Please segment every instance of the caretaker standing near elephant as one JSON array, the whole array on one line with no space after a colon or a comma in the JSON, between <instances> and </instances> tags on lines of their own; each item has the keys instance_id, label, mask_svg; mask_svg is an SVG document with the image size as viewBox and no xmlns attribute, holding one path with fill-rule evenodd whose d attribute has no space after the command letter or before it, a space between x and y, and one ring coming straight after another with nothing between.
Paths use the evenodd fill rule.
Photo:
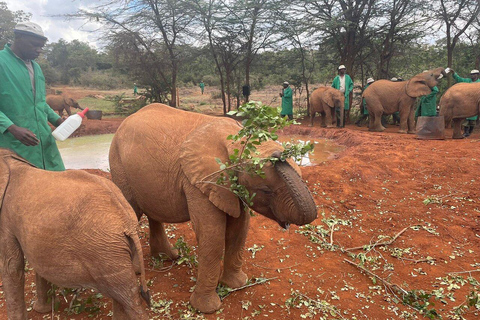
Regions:
<instances>
[{"instance_id":1,"label":"caretaker standing near elephant","mask_svg":"<svg viewBox=\"0 0 480 320\"><path fill-rule=\"evenodd\" d=\"M368 118L369 112L368 114L368 110L365 99L363 97L362 101L361 110L362 115L361 116L355 123L356 125L360 127L362 122L363 121ZM363 92L367 89L369 85L375 81L373 78L369 78L367 79L367 83L365 86L362 91Z\"/></svg>"},{"instance_id":2,"label":"caretaker standing near elephant","mask_svg":"<svg viewBox=\"0 0 480 320\"><path fill-rule=\"evenodd\" d=\"M345 96L345 100L344 107L345 111L344 115L344 119L340 119L340 110L336 110L337 114L337 126L342 128L345 124L345 120L349 121L351 101L351 95L353 88L353 82L350 76L346 73L346 69L345 65L340 65L338 68L338 75L334 79L332 83L332 87L341 91Z\"/></svg>"},{"instance_id":3,"label":"caretaker standing near elephant","mask_svg":"<svg viewBox=\"0 0 480 320\"><path fill-rule=\"evenodd\" d=\"M60 125L64 120L45 103L45 79L39 65L34 61L42 51L47 39L39 25L31 22L23 22L17 24L14 30L15 38L13 44L6 44L4 48L0 53L0 147L11 149L24 158L39 168L54 171L65 171L64 165L49 126L48 122L55 126Z\"/></svg>"},{"instance_id":4,"label":"caretaker standing near elephant","mask_svg":"<svg viewBox=\"0 0 480 320\"><path fill-rule=\"evenodd\" d=\"M425 96L422 96L418 107L416 110L415 115L416 117L421 116L431 117L436 116L436 97L439 91L436 85L431 89L431 93Z\"/></svg>"},{"instance_id":5,"label":"caretaker standing near elephant","mask_svg":"<svg viewBox=\"0 0 480 320\"><path fill-rule=\"evenodd\" d=\"M288 116L289 120L293 120L293 94L292 90L289 86L289 84L286 80L283 84L283 88L281 94L280 92L280 97L282 97L282 105L281 116L283 117Z\"/></svg>"},{"instance_id":6,"label":"caretaker standing near elephant","mask_svg":"<svg viewBox=\"0 0 480 320\"><path fill-rule=\"evenodd\" d=\"M471 70L470 74L470 78L463 78L458 75L454 70L450 68L450 70L452 73L454 80L455 78L456 83L471 83L480 82L479 74L479 70L473 69L475 70ZM470 136L475 126L475 124L478 119L478 115L471 117L465 119L469 122L465 125L464 130L464 137L466 137Z\"/></svg>"}]
</instances>

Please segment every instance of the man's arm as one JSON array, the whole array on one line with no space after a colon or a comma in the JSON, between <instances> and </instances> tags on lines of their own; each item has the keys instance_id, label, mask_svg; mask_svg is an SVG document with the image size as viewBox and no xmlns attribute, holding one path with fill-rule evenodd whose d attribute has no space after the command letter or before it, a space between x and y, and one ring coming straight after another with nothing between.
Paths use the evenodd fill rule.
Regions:
<instances>
[{"instance_id":1,"label":"man's arm","mask_svg":"<svg viewBox=\"0 0 480 320\"><path fill-rule=\"evenodd\" d=\"M35 134L26 128L20 127L14 124L4 113L0 111L0 131L3 135L8 131L18 140L23 144L29 146L33 146L38 145L39 141Z\"/></svg>"},{"instance_id":2,"label":"man's arm","mask_svg":"<svg viewBox=\"0 0 480 320\"><path fill-rule=\"evenodd\" d=\"M14 124L4 113L0 111L0 131L2 134L6 132L8 128Z\"/></svg>"},{"instance_id":3,"label":"man's arm","mask_svg":"<svg viewBox=\"0 0 480 320\"><path fill-rule=\"evenodd\" d=\"M293 93L291 89L292 88L288 88L291 90L285 90L284 92L284 96L285 98L289 98L292 97Z\"/></svg>"},{"instance_id":4,"label":"man's arm","mask_svg":"<svg viewBox=\"0 0 480 320\"><path fill-rule=\"evenodd\" d=\"M467 78L463 78L459 76L456 72L453 72L453 77L457 83L470 82L471 82L471 79Z\"/></svg>"}]
</instances>

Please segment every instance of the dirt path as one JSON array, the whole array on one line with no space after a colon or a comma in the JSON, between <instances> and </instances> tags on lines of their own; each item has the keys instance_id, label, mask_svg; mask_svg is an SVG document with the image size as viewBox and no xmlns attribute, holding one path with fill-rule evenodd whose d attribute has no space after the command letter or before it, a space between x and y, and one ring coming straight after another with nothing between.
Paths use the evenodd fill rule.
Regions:
<instances>
[{"instance_id":1,"label":"dirt path","mask_svg":"<svg viewBox=\"0 0 480 320\"><path fill-rule=\"evenodd\" d=\"M301 168L304 176L319 208L319 217L310 228L291 227L288 231L281 230L278 225L260 216L252 218L245 253L245 270L250 277L273 280L228 295L224 300L221 311L216 314L203 316L194 313L188 306L189 292L194 285L195 269L184 263L175 266L168 262L152 262L146 239L149 230L144 219L141 223L141 233L148 278L155 306L150 312L151 319L340 319L408 319L424 317L413 307L434 311L446 318L454 319L454 308L463 304L472 290L478 295L480 291L478 284L480 264L479 250L480 238L480 180L477 175L480 170L480 133L475 133L469 139L436 141L417 140L414 136L394 133L399 127L388 128L385 133L371 133L365 128L349 126L345 129L324 129L302 125L288 128L286 134L300 134L315 138L329 138L347 147L345 151L321 165ZM197 245L189 223L168 226L172 244L181 237L191 246ZM409 307L400 303L402 290L413 293L420 289L437 295L429 300L436 305L424 306L425 299L411 300ZM62 300L61 312L55 313L55 319L88 319L88 312L77 315L67 315L63 310L69 305ZM109 319L110 303L104 297L100 302L100 311L92 319ZM83 134L116 130L115 125L100 129L92 120L86 123ZM33 299L33 271L27 273L26 290L28 307ZM362 246L391 240L395 235L399 235L391 244L374 246L364 250ZM360 264L378 277L374 282L372 274L367 274L345 260ZM478 319L479 312L468 312L463 315L464 319ZM0 311L0 318L5 319L5 304L2 296ZM28 315L33 319L45 319L32 310Z\"/></svg>"}]
</instances>

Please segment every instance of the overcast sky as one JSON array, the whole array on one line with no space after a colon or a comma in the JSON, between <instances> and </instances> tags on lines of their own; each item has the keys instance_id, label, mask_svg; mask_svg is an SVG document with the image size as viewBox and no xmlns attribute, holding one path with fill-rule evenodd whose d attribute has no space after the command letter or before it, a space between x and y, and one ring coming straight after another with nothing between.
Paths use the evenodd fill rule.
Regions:
<instances>
[{"instance_id":1,"label":"overcast sky","mask_svg":"<svg viewBox=\"0 0 480 320\"><path fill-rule=\"evenodd\" d=\"M99 0L1 0L7 3L8 9L12 11L22 10L32 14L31 21L39 24L43 29L50 42L56 42L61 38L70 41L76 39L90 43L94 47L99 47L99 42L94 33L87 32L92 30L96 27L91 24L84 25L84 21L74 20L67 21L63 18L55 17L51 15L58 15L75 13L79 9L84 9L100 2Z\"/></svg>"}]
</instances>

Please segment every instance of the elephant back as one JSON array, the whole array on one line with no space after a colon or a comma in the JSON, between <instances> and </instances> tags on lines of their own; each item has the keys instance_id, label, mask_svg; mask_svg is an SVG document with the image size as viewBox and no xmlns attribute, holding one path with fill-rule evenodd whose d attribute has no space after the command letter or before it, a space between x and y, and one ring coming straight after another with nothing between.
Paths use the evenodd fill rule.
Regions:
<instances>
[{"instance_id":1,"label":"elephant back","mask_svg":"<svg viewBox=\"0 0 480 320\"><path fill-rule=\"evenodd\" d=\"M312 92L310 99L310 106L312 110L311 111L319 112L323 111L322 103L322 95L330 88L328 87L319 87Z\"/></svg>"}]
</instances>

